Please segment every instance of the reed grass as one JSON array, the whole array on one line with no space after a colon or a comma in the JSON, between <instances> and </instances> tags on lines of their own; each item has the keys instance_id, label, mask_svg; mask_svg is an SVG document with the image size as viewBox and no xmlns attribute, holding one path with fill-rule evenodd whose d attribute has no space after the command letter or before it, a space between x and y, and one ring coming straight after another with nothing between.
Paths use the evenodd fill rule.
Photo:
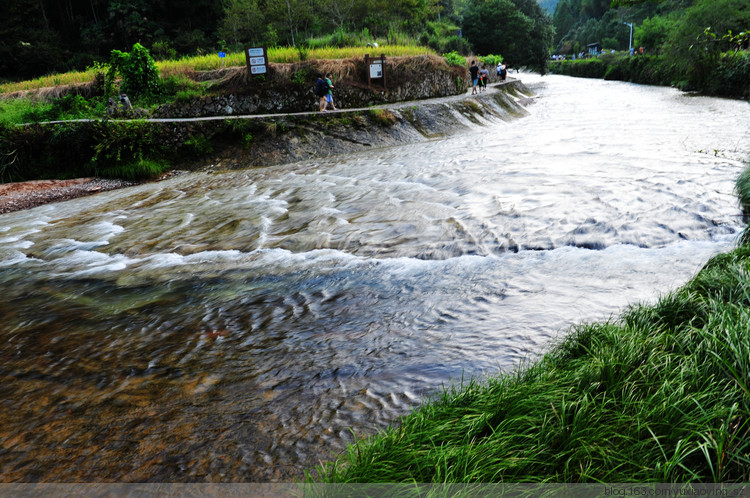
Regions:
<instances>
[{"instance_id":1,"label":"reed grass","mask_svg":"<svg viewBox=\"0 0 750 498\"><path fill-rule=\"evenodd\" d=\"M373 56L383 54L391 57L430 54L435 53L430 48L414 45L382 45L376 48L362 47L325 47L305 49L300 49L292 47L274 47L268 49L269 62L276 63L289 63L298 62L304 59L343 59L353 57L363 57L368 53ZM225 67L243 66L246 64L244 52L227 53L223 61L215 54L196 56L189 56L174 60L156 61L161 77L186 74L198 71L216 70ZM46 76L27 81L8 83L0 85L0 94L39 89L49 87L90 83L101 70L93 68L86 71L69 72Z\"/></svg>"},{"instance_id":2,"label":"reed grass","mask_svg":"<svg viewBox=\"0 0 750 498\"><path fill-rule=\"evenodd\" d=\"M712 259L690 282L651 305L635 305L613 321L575 325L567 336L538 361L520 367L515 372L453 386L378 436L355 443L340 459L320 466L315 476L308 474L308 482L373 483L396 482L437 483L495 482L747 482L750 475L750 246L745 245ZM750 172L737 181L739 192L748 192Z\"/></svg>"},{"instance_id":3,"label":"reed grass","mask_svg":"<svg viewBox=\"0 0 750 498\"><path fill-rule=\"evenodd\" d=\"M129 162L121 163L117 163L97 171L97 175L106 178L114 178L138 181L141 180L154 178L158 176L169 169L169 164L164 161L160 160L144 158L138 158Z\"/></svg>"},{"instance_id":4,"label":"reed grass","mask_svg":"<svg viewBox=\"0 0 750 498\"><path fill-rule=\"evenodd\" d=\"M97 70L92 69L88 70L54 74L19 82L11 82L0 85L0 94L58 86L89 83L94 80Z\"/></svg>"}]
</instances>

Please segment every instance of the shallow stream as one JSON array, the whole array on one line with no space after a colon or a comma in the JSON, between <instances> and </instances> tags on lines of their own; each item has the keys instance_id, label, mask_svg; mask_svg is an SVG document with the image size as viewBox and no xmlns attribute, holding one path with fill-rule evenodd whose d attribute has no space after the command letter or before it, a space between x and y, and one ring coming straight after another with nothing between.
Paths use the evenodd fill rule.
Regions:
<instances>
[{"instance_id":1,"label":"shallow stream","mask_svg":"<svg viewBox=\"0 0 750 498\"><path fill-rule=\"evenodd\" d=\"M359 436L375 433L447 385L512 368L542 353L575 322L608 319L633 302L651 301L688 280L714 254L731 249L742 226L733 184L750 152L750 105L746 102L691 96L672 89L593 80L526 74L519 76L537 94L526 117L471 125L464 133L420 143L295 164L223 173L188 173L162 181L0 216L0 475L3 481L274 481L294 479Z\"/></svg>"}]
</instances>

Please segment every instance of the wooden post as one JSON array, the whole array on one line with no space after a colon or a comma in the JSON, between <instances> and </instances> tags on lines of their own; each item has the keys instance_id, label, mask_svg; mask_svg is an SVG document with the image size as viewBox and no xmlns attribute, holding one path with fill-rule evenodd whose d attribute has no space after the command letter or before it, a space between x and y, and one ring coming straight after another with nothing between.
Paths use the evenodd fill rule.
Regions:
<instances>
[{"instance_id":1,"label":"wooden post","mask_svg":"<svg viewBox=\"0 0 750 498\"><path fill-rule=\"evenodd\" d=\"M365 60L364 58L366 71L368 82L368 88L371 88L370 64L369 55L369 54L365 54Z\"/></svg>"},{"instance_id":2,"label":"wooden post","mask_svg":"<svg viewBox=\"0 0 750 498\"><path fill-rule=\"evenodd\" d=\"M384 91L387 87L386 84L386 80L385 59L385 55L381 53L381 65L382 73L383 85Z\"/></svg>"}]
</instances>

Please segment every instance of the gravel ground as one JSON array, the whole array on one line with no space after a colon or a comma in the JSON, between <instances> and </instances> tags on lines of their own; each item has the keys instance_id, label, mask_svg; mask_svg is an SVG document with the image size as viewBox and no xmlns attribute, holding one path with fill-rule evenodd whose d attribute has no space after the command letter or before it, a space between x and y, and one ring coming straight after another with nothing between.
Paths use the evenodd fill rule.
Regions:
<instances>
[{"instance_id":1,"label":"gravel ground","mask_svg":"<svg viewBox=\"0 0 750 498\"><path fill-rule=\"evenodd\" d=\"M92 178L82 178L69 180L42 180L4 184L0 184L0 214L26 209L53 202L57 202L94 194L100 192L134 185L137 183L119 180Z\"/></svg>"}]
</instances>

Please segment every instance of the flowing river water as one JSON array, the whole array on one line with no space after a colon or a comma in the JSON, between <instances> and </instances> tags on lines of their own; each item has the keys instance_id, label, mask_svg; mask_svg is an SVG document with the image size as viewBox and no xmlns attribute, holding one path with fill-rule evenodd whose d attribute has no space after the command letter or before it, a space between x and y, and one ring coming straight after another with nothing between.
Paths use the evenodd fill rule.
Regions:
<instances>
[{"instance_id":1,"label":"flowing river water","mask_svg":"<svg viewBox=\"0 0 750 498\"><path fill-rule=\"evenodd\" d=\"M523 73L520 78L537 94L525 117L470 125L465 132L420 143L275 167L218 173L187 173L167 180L0 216L0 475L3 481L281 481L301 478L302 471L344 449L353 438L375 433L440 390L464 379L510 370L544 352L573 323L611 318L631 303L652 301L690 279L713 254L731 249L743 225L732 186L750 152L750 106L746 102L691 96L672 89Z\"/></svg>"}]
</instances>

